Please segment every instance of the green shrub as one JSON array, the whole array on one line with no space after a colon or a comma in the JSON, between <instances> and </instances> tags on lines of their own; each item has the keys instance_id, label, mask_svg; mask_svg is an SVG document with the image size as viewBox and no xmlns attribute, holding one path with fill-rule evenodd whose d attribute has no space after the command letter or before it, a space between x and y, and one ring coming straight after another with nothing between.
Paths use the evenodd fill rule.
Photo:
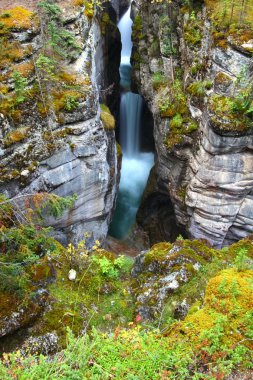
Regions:
<instances>
[{"instance_id":1,"label":"green shrub","mask_svg":"<svg viewBox=\"0 0 253 380\"><path fill-rule=\"evenodd\" d=\"M105 256L101 256L93 255L92 254L91 261L98 265L101 274L108 278L115 279L119 278L120 274L120 273L128 271L129 267L129 264L132 265L130 261L124 256L122 255L114 259L110 259Z\"/></svg>"},{"instance_id":2,"label":"green shrub","mask_svg":"<svg viewBox=\"0 0 253 380\"><path fill-rule=\"evenodd\" d=\"M157 90L161 87L165 85L167 81L165 75L164 76L163 72L160 71L155 73L152 76L152 81L153 87L156 91Z\"/></svg>"},{"instance_id":3,"label":"green shrub","mask_svg":"<svg viewBox=\"0 0 253 380\"><path fill-rule=\"evenodd\" d=\"M249 269L251 266L252 268L252 263L250 267L249 262L249 257L247 256L248 252L248 249L244 247L242 247L238 249L234 262L235 269L236 267L238 271L241 271Z\"/></svg>"},{"instance_id":4,"label":"green shrub","mask_svg":"<svg viewBox=\"0 0 253 380\"><path fill-rule=\"evenodd\" d=\"M67 95L64 100L65 100L65 104L64 107L66 111L71 112L77 108L78 108L79 105L78 98L72 95Z\"/></svg>"},{"instance_id":5,"label":"green shrub","mask_svg":"<svg viewBox=\"0 0 253 380\"><path fill-rule=\"evenodd\" d=\"M55 217L61 216L65 209L71 207L76 197L61 198L53 194L40 193L28 196L23 196L26 207L25 212L20 208L15 201L9 200L2 195L0 197L0 221L1 225L0 234L0 266L1 270L0 283L0 292L13 293L18 296L23 296L31 282L32 275L31 271L31 267L38 262L40 258L44 256L49 252L53 252L57 246L56 242L48 236L51 229L41 227L40 223L42 223L43 217L43 211Z\"/></svg>"},{"instance_id":6,"label":"green shrub","mask_svg":"<svg viewBox=\"0 0 253 380\"><path fill-rule=\"evenodd\" d=\"M12 78L14 82L15 99L15 104L17 105L24 102L26 99L26 93L28 84L28 80L24 77L17 71L14 71L12 75Z\"/></svg>"}]
</instances>

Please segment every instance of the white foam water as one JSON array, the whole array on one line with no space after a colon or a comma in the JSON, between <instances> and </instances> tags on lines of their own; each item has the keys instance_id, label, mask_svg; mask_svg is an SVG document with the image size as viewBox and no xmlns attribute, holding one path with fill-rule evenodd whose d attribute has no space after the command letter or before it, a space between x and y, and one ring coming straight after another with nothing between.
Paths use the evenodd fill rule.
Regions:
<instances>
[{"instance_id":1,"label":"white foam water","mask_svg":"<svg viewBox=\"0 0 253 380\"><path fill-rule=\"evenodd\" d=\"M123 91L121 95L120 114L120 142L123 154L120 184L119 188L119 192L116 209L110 229L109 233L120 240L126 236L130 228L135 223L136 214L140 204L142 195L146 185L150 170L154 163L154 157L153 153L140 153L140 147L141 137L140 133L141 129L141 121L143 106L143 100L141 96L130 91L131 83L131 70L130 59L132 47L131 35L132 21L130 17L130 7L118 24L121 33L122 41L121 66L120 68L121 84Z\"/></svg>"}]
</instances>

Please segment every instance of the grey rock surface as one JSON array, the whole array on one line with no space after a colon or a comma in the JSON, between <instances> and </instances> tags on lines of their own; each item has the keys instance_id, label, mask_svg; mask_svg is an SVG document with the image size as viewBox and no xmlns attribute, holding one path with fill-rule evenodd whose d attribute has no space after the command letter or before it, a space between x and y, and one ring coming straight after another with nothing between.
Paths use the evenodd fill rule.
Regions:
<instances>
[{"instance_id":1,"label":"grey rock surface","mask_svg":"<svg viewBox=\"0 0 253 380\"><path fill-rule=\"evenodd\" d=\"M21 120L21 124L28 125L27 136L24 140L8 147L4 142L9 132L15 129L11 121L0 115L0 145L1 169L0 192L11 198L17 195L32 194L36 192L48 192L63 196L77 195L77 199L72 208L66 211L63 216L57 219L49 218L45 223L55 228L55 235L62 243L66 244L71 241L75 243L82 239L85 233L90 233L90 244L97 239L103 241L106 236L115 200L118 177L118 167L114 131L106 131L103 127L100 117L100 108L99 104L101 91L110 84L107 79L98 78L105 73L105 66L108 60L103 49L103 40L108 38L101 33L99 21L95 19L91 22L84 14L82 8L74 8L71 13L68 8L62 8L65 22L69 31L73 33L82 46L82 53L72 62L66 61L65 70L71 75L76 75L83 80L90 78L91 82L88 88L86 97L73 112L62 112L57 118L53 111L43 119L36 114L36 103L30 111L26 120ZM23 44L29 40L35 54L40 52L42 36L38 30L36 35L29 30L25 32L15 32L13 38ZM99 56L99 68L95 60L95 56ZM59 117L62 121L58 122Z\"/></svg>"},{"instance_id":2,"label":"grey rock surface","mask_svg":"<svg viewBox=\"0 0 253 380\"><path fill-rule=\"evenodd\" d=\"M172 16L168 19L177 26L172 28L171 38L178 53L170 57L163 53L164 40L163 35L162 16L165 12L164 6L156 4L148 4L144 1L138 0L137 4L142 21L144 39L135 41L134 48L142 57L141 61L135 64L134 74L139 92L143 95L153 114L155 124L154 133L157 156L156 157L155 174L156 180L151 191L147 192L147 197L143 199L143 204L150 202L151 196L168 197L171 201L173 206L177 225L184 228L189 237L196 238L206 238L216 247L229 244L253 232L252 196L253 192L253 133L251 129L243 133L222 133L213 129L210 120L212 116L207 106L208 96L216 93L221 95L228 96L234 93L237 77L243 72L246 79L252 77L253 71L253 63L252 58L231 45L225 50L217 46L213 47L211 31L211 26L204 9L196 15L198 21L202 26L202 39L200 43L192 47L185 40L183 28L188 19L186 14L181 16L176 2L168 6L167 13ZM193 81L206 79L214 81L214 85L203 100L202 104L188 94L188 106L192 116L199 125L198 133L183 137L183 142L168 150L165 144L169 129L170 118L161 118L157 104L157 94L152 85L153 74L159 71L163 72L168 80L172 79L172 69L183 68L184 85L186 88L192 75L190 70L196 62L205 67L205 75L197 74ZM164 240L172 235L173 221L171 220L164 229ZM162 221L168 208L169 203L159 210L157 219Z\"/></svg>"}]
</instances>

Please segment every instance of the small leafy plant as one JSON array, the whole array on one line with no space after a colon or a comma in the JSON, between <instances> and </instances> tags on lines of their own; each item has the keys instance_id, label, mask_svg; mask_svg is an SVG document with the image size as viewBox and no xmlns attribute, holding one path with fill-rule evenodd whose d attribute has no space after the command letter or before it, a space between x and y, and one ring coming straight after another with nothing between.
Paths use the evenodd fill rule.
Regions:
<instances>
[{"instance_id":1,"label":"small leafy plant","mask_svg":"<svg viewBox=\"0 0 253 380\"><path fill-rule=\"evenodd\" d=\"M14 71L12 75L12 78L14 82L15 99L15 104L18 105L26 100L26 94L28 83L28 82L27 78L23 77L18 71Z\"/></svg>"}]
</instances>

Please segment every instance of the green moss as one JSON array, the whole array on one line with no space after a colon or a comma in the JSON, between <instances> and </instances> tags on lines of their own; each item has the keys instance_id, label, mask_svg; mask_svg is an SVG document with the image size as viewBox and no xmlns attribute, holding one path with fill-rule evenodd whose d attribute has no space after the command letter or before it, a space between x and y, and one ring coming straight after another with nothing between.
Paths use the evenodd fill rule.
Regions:
<instances>
[{"instance_id":1,"label":"green moss","mask_svg":"<svg viewBox=\"0 0 253 380\"><path fill-rule=\"evenodd\" d=\"M138 274L138 280L133 286L136 297L141 296L146 292L150 293L150 288L152 289L150 297L145 299L145 306L149 305L150 311L154 318L159 320L160 327L163 328L178 316L178 307L182 304L186 303L189 307L197 302L202 306L204 290L209 279L222 269L226 260L225 256L219 257L219 251L215 250L209 245L207 241L195 240L186 240L182 239L177 241L172 245L165 245L169 243L163 243L155 245L145 256L143 271ZM157 307L159 296L159 288L162 286L159 280L172 273L178 273L177 280L180 286L167 294L163 302L162 316ZM159 286L155 287L154 277ZM137 308L141 307L141 303L135 305ZM232 260L231 254L229 253L229 259Z\"/></svg>"},{"instance_id":2,"label":"green moss","mask_svg":"<svg viewBox=\"0 0 253 380\"><path fill-rule=\"evenodd\" d=\"M237 344L243 340L245 347L250 347L251 343L249 337L252 332L246 317L252 309L253 304L252 297L252 286L251 286L253 271L247 271L240 273L236 272L235 269L228 269L219 273L208 282L204 301L206 305L199 310L191 313L186 317L184 321L174 325L168 335L173 339L177 340L179 336L184 337L185 344L185 348L190 345L191 349L197 350L201 344L204 350L205 348L210 356L219 351L232 349Z\"/></svg>"},{"instance_id":3,"label":"green moss","mask_svg":"<svg viewBox=\"0 0 253 380\"><path fill-rule=\"evenodd\" d=\"M122 156L122 149L119 143L117 141L116 144L117 154L118 158L121 158Z\"/></svg>"},{"instance_id":4,"label":"green moss","mask_svg":"<svg viewBox=\"0 0 253 380\"><path fill-rule=\"evenodd\" d=\"M237 98L227 97L220 95L214 95L210 97L209 102L209 108L212 114L211 121L212 125L216 128L222 131L236 131L241 132L246 131L253 126L252 120L247 116L250 115L246 108L251 106L249 101L248 103L247 97L242 94L237 96Z\"/></svg>"},{"instance_id":5,"label":"green moss","mask_svg":"<svg viewBox=\"0 0 253 380\"><path fill-rule=\"evenodd\" d=\"M165 243L156 244L149 252L150 263L147 268L146 280L143 275L139 275L135 292L142 286L142 281L149 281L152 270L156 278L152 288L159 290L160 273L157 266L152 269L150 264L161 264L160 260L174 260L173 270L186 269L189 277L188 282L182 282L178 290L169 296L156 322L161 331L146 324L142 325L141 315L137 315L134 322L132 311L133 300L128 289L129 283L127 279L130 273L130 266L121 272L120 276L113 279L101 270L102 259L106 259L111 267L115 267L118 258L110 253L99 248L96 242L94 261L82 243L76 250L70 246L54 259L57 264L57 281L50 288L54 301L43 317L44 324L37 325L39 336L47 331L56 330L61 339L60 344L65 345L65 327L69 325L77 335L82 329L86 332L77 336L69 332L67 338L67 348L51 358L23 356L18 352L10 356L4 355L0 365L0 371L3 378L31 377L40 378L42 373L55 378L65 377L86 378L101 378L110 380L112 373L116 380L131 377L159 380L163 378L186 380L192 378L219 379L228 378L231 373L249 374L252 367L252 346L253 327L252 323L253 295L252 279L253 271L245 268L230 267L232 262L239 249L246 249L249 256L253 256L253 241L249 238L221 250L214 250L205 240L181 240L172 245ZM174 313L183 300L192 307L183 321L175 321L173 317ZM17 303L15 298L1 294L0 299L4 312L8 315L10 305ZM79 268L76 282L70 282L66 278L69 268L76 264ZM91 338L87 332L87 320L89 325L99 326L100 332L93 328ZM197 259L201 266L198 271L193 267ZM150 306L156 308L156 301L153 297L150 301ZM149 283L143 291L149 291ZM156 259L155 252L160 258Z\"/></svg>"},{"instance_id":6,"label":"green moss","mask_svg":"<svg viewBox=\"0 0 253 380\"><path fill-rule=\"evenodd\" d=\"M160 48L159 39L157 38L151 43L149 53L150 58L151 57L156 58L160 56Z\"/></svg>"},{"instance_id":7,"label":"green moss","mask_svg":"<svg viewBox=\"0 0 253 380\"><path fill-rule=\"evenodd\" d=\"M162 243L158 243L152 247L150 251L145 255L145 265L147 265L147 266L153 262L154 261L163 261L165 257L168 252L172 247L173 246L169 243L166 242Z\"/></svg>"},{"instance_id":8,"label":"green moss","mask_svg":"<svg viewBox=\"0 0 253 380\"><path fill-rule=\"evenodd\" d=\"M103 124L105 130L114 130L115 126L115 119L113 115L111 113L110 108L103 104L100 105L101 109L101 112L100 117Z\"/></svg>"},{"instance_id":9,"label":"green moss","mask_svg":"<svg viewBox=\"0 0 253 380\"><path fill-rule=\"evenodd\" d=\"M206 69L204 64L200 62L196 61L198 62L195 61L192 66L191 65L190 71L193 76L195 76L199 73L205 70Z\"/></svg>"},{"instance_id":10,"label":"green moss","mask_svg":"<svg viewBox=\"0 0 253 380\"><path fill-rule=\"evenodd\" d=\"M152 81L153 87L155 90L159 90L159 88L166 86L167 82L168 82L163 72L158 71L152 75Z\"/></svg>"},{"instance_id":11,"label":"green moss","mask_svg":"<svg viewBox=\"0 0 253 380\"><path fill-rule=\"evenodd\" d=\"M181 114L179 113L178 113L171 119L170 124L170 128L173 130L180 130L183 124L184 119L183 118Z\"/></svg>"},{"instance_id":12,"label":"green moss","mask_svg":"<svg viewBox=\"0 0 253 380\"><path fill-rule=\"evenodd\" d=\"M178 189L178 193L177 191L179 197L181 198L184 203L185 201L187 186L185 185L183 186L182 186Z\"/></svg>"},{"instance_id":13,"label":"green moss","mask_svg":"<svg viewBox=\"0 0 253 380\"><path fill-rule=\"evenodd\" d=\"M111 21L109 16L107 12L103 12L102 17L100 22L101 30L102 34L105 35L108 27L110 25L114 25Z\"/></svg>"},{"instance_id":14,"label":"green moss","mask_svg":"<svg viewBox=\"0 0 253 380\"><path fill-rule=\"evenodd\" d=\"M159 93L158 96L158 105L161 115L161 117L172 117L178 114L184 115L188 113L187 102L187 97L183 90L183 85L181 80L177 79L172 83L171 82L170 87L167 87L167 93L164 93L164 91L160 91L161 100L160 98L159 100Z\"/></svg>"},{"instance_id":15,"label":"green moss","mask_svg":"<svg viewBox=\"0 0 253 380\"><path fill-rule=\"evenodd\" d=\"M91 328L86 324L89 320L93 326L97 326L102 330L114 328L119 325L125 325L132 320L133 307L132 296L128 289L130 282L128 277L132 266L132 259L122 259L122 266L117 267L117 264L120 260L113 254L98 248L91 256L86 252L86 248L80 243L80 248L69 248L56 258L57 270L56 281L49 286L49 290L52 301L52 307L44 315L41 321L35 326L34 330L36 334L44 333L56 330L60 338L60 345L64 346L66 342L65 338L66 334L66 326L71 326L72 331L78 336L85 327ZM68 274L69 270L75 268L77 271L77 279L73 281L68 280ZM111 277L109 270L114 268L118 270L112 273L116 274Z\"/></svg>"},{"instance_id":16,"label":"green moss","mask_svg":"<svg viewBox=\"0 0 253 380\"><path fill-rule=\"evenodd\" d=\"M17 129L8 133L5 138L4 141L4 146L7 147L8 147L16 143L21 142L26 138L27 138L30 128L28 127L21 127Z\"/></svg>"},{"instance_id":17,"label":"green moss","mask_svg":"<svg viewBox=\"0 0 253 380\"><path fill-rule=\"evenodd\" d=\"M0 68L3 69L9 68L11 63L15 62L19 62L26 57L31 55L31 46L29 45L22 46L20 42L18 41L12 41L5 37L0 37L0 47L1 45L0 54Z\"/></svg>"},{"instance_id":18,"label":"green moss","mask_svg":"<svg viewBox=\"0 0 253 380\"><path fill-rule=\"evenodd\" d=\"M140 14L137 14L137 15L134 20L132 28L132 39L136 41L143 39L146 36L143 33L143 28L142 19Z\"/></svg>"},{"instance_id":19,"label":"green moss","mask_svg":"<svg viewBox=\"0 0 253 380\"><path fill-rule=\"evenodd\" d=\"M230 76L223 72L219 72L215 77L215 85L224 85L228 84L228 85L232 83L232 80Z\"/></svg>"},{"instance_id":20,"label":"green moss","mask_svg":"<svg viewBox=\"0 0 253 380\"><path fill-rule=\"evenodd\" d=\"M202 37L203 37L202 33L203 25L203 21L196 16L194 11L193 10L189 16L187 23L184 26L184 38L189 47L198 47L201 45Z\"/></svg>"},{"instance_id":21,"label":"green moss","mask_svg":"<svg viewBox=\"0 0 253 380\"><path fill-rule=\"evenodd\" d=\"M206 91L211 89L213 85L213 82L209 80L204 80L206 81L199 81L191 83L187 88L188 93L189 93L193 96L197 97L198 98L202 98L206 95Z\"/></svg>"},{"instance_id":22,"label":"green moss","mask_svg":"<svg viewBox=\"0 0 253 380\"><path fill-rule=\"evenodd\" d=\"M65 89L59 90L59 88L57 92L55 89L52 93L53 99L53 105L54 109L57 114L61 111L69 112L70 113L77 109L80 104L80 102L84 100L85 97L84 92L72 89L63 90Z\"/></svg>"}]
</instances>

